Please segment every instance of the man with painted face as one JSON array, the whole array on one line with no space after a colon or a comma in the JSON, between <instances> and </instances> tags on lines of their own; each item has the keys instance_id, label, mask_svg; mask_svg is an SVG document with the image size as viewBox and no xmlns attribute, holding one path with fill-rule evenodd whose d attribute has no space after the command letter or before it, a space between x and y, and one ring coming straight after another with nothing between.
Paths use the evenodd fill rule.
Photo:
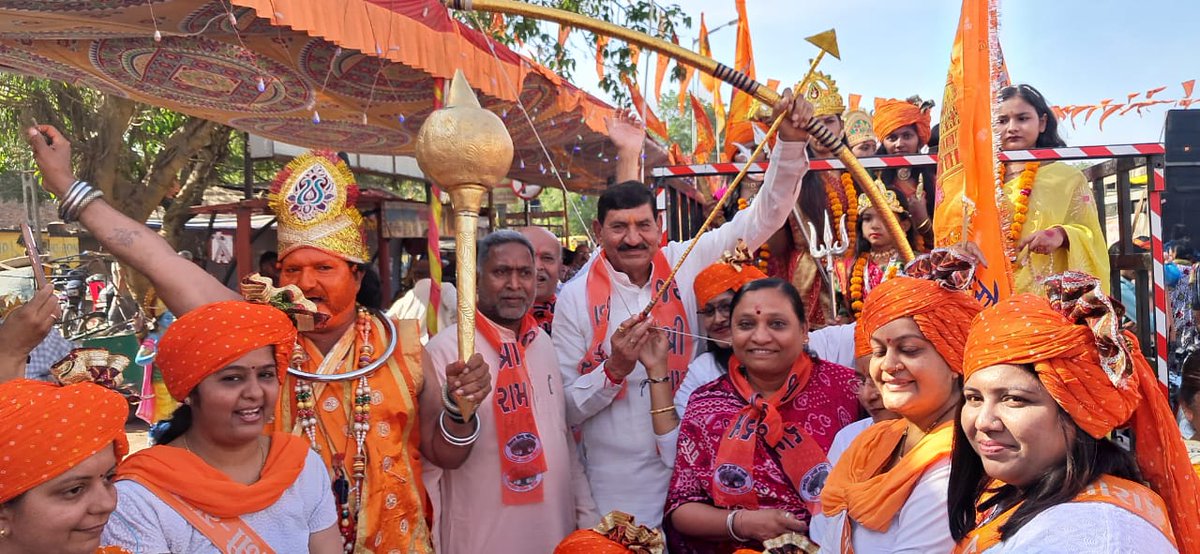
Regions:
<instances>
[{"instance_id":1,"label":"man with painted face","mask_svg":"<svg viewBox=\"0 0 1200 554\"><path fill-rule=\"evenodd\" d=\"M348 550L363 552L433 552L424 514L424 492L421 482L417 401L441 405L442 388L424 385L419 362L420 345L415 324L392 321L358 307L355 301L369 256L355 202L358 191L348 167L332 152L313 152L295 159L277 175L269 201L278 218L280 286L296 285L326 319L300 334L295 346L293 367L283 381L274 421L282 431L304 435L323 460L334 484L340 531ZM203 305L241 298L197 266L178 256L163 238L104 203L99 190L74 178L69 141L51 126L27 129L27 137L43 175L44 187L62 200L64 220L77 220L122 262L149 277L168 309L180 316ZM488 394L489 372L477 355L466 363L455 362L446 368L458 395L480 403ZM452 436L468 436L476 421L445 423ZM460 448L439 435L432 438L441 450Z\"/></svg>"},{"instance_id":2,"label":"man with painted face","mask_svg":"<svg viewBox=\"0 0 1200 554\"><path fill-rule=\"evenodd\" d=\"M560 273L563 264L561 243L555 235L543 227L529 226L518 230L533 246L535 255L536 277L536 294L530 312L538 324L547 334L551 333Z\"/></svg>"},{"instance_id":3,"label":"man with painted face","mask_svg":"<svg viewBox=\"0 0 1200 554\"><path fill-rule=\"evenodd\" d=\"M601 249L580 275L566 284L557 299L553 338L566 391L568 423L581 426L588 479L600 513L618 510L633 514L640 524L660 526L672 469L659 457L647 387L678 387L687 366L698 350L697 308L691 287L696 275L727 250L732 251L741 237L754 249L783 225L798 197L800 181L808 167L806 126L813 113L812 105L787 91L775 111L786 114L763 187L753 203L724 225L702 236L648 319L637 319L689 244L673 242L660 248L661 230L654 212L654 195L640 182L624 182L608 188L598 199L598 215L592 226ZM649 379L639 359L653 327L667 327L668 364L674 374L663 379Z\"/></svg>"},{"instance_id":4,"label":"man with painted face","mask_svg":"<svg viewBox=\"0 0 1200 554\"><path fill-rule=\"evenodd\" d=\"M430 485L436 515L441 552L549 552L574 529L592 527L599 519L566 417L562 384L551 339L537 324L530 312L536 293L535 247L519 232L504 229L485 236L478 243L478 291L475 345L487 365L493 369L491 386L496 392L479 406L472 446L430 460L442 469L437 491ZM431 339L423 356L426 379L433 383L446 380L439 370L457 358L457 326L450 326ZM422 437L425 442L442 433L438 421L454 416L439 405L422 404Z\"/></svg>"}]
</instances>

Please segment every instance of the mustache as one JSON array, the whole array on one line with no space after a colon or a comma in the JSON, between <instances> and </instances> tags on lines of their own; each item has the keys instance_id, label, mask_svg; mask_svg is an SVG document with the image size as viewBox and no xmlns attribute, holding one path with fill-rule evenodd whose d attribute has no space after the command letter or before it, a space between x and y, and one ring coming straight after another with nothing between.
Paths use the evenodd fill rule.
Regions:
<instances>
[{"instance_id":1,"label":"mustache","mask_svg":"<svg viewBox=\"0 0 1200 554\"><path fill-rule=\"evenodd\" d=\"M648 245L644 244L636 246L631 246L623 243L618 246L618 251L622 252L638 250L648 250Z\"/></svg>"}]
</instances>

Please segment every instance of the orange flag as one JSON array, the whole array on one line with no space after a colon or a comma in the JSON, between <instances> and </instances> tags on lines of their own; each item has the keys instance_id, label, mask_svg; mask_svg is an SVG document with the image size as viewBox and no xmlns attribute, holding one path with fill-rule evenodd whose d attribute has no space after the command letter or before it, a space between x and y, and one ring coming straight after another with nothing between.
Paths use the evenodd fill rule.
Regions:
<instances>
[{"instance_id":1,"label":"orange flag","mask_svg":"<svg viewBox=\"0 0 1200 554\"><path fill-rule=\"evenodd\" d=\"M997 197L1001 184L996 174L998 162L992 127L995 102L992 92L992 79L1000 73L992 65L992 53L998 15L987 0L964 0L951 55L941 114L937 186L941 200L935 208L934 223L935 244L940 247L953 245L963 240L975 241L988 261L988 267L977 267L973 287L977 298L986 306L991 305L1012 293L1012 272ZM969 218L964 223L964 211Z\"/></svg>"},{"instance_id":2,"label":"orange flag","mask_svg":"<svg viewBox=\"0 0 1200 554\"><path fill-rule=\"evenodd\" d=\"M1193 92L1195 83L1196 82L1194 79L1181 83L1185 93L1184 98L1190 98Z\"/></svg>"},{"instance_id":3,"label":"orange flag","mask_svg":"<svg viewBox=\"0 0 1200 554\"><path fill-rule=\"evenodd\" d=\"M1107 106L1099 120L1099 128L1102 132L1104 121L1115 112L1125 106L1122 104L1115 104Z\"/></svg>"},{"instance_id":4,"label":"orange flag","mask_svg":"<svg viewBox=\"0 0 1200 554\"><path fill-rule=\"evenodd\" d=\"M712 123L702 105L693 95L687 94L691 104L695 120L696 136L696 144L693 153L693 157L697 163L707 163L716 145L716 141Z\"/></svg>"},{"instance_id":5,"label":"orange flag","mask_svg":"<svg viewBox=\"0 0 1200 554\"><path fill-rule=\"evenodd\" d=\"M1167 87L1163 86L1159 87L1150 90L1145 93L1146 100L1151 100L1155 94L1165 91Z\"/></svg>"},{"instance_id":6,"label":"orange flag","mask_svg":"<svg viewBox=\"0 0 1200 554\"><path fill-rule=\"evenodd\" d=\"M566 25L560 24L558 31L557 41L560 46L565 48L568 37L571 31L570 27Z\"/></svg>"},{"instance_id":7,"label":"orange flag","mask_svg":"<svg viewBox=\"0 0 1200 554\"><path fill-rule=\"evenodd\" d=\"M700 78L702 86L712 94L712 103L714 110L716 128L720 129L724 129L726 124L726 116L724 104L721 95L721 87L723 83L711 75L701 71ZM705 57L712 58L712 54L708 37L708 33L703 12L701 18L699 41L699 53Z\"/></svg>"},{"instance_id":8,"label":"orange flag","mask_svg":"<svg viewBox=\"0 0 1200 554\"><path fill-rule=\"evenodd\" d=\"M669 134L666 126L654 113L646 103L644 98L636 84L625 75L621 79L629 91L636 111L645 119L646 128L651 131L657 134L664 139L669 140Z\"/></svg>"},{"instance_id":9,"label":"orange flag","mask_svg":"<svg viewBox=\"0 0 1200 554\"><path fill-rule=\"evenodd\" d=\"M598 79L603 79L605 71L604 60L605 59L603 54L609 41L609 37L604 35L596 35L597 40L596 59L596 70Z\"/></svg>"},{"instance_id":10,"label":"orange flag","mask_svg":"<svg viewBox=\"0 0 1200 554\"><path fill-rule=\"evenodd\" d=\"M678 108L681 116L683 115L688 108L687 92L690 87L694 73L694 68L688 66L684 66L684 77L680 82L678 98Z\"/></svg>"},{"instance_id":11,"label":"orange flag","mask_svg":"<svg viewBox=\"0 0 1200 554\"><path fill-rule=\"evenodd\" d=\"M738 17L735 62L734 69L754 80L755 72L753 58L753 51L746 9L745 0L736 0L735 4ZM734 89L729 110L728 118L724 126L727 133L731 126L740 121L748 120L754 103L754 98L744 92Z\"/></svg>"}]
</instances>

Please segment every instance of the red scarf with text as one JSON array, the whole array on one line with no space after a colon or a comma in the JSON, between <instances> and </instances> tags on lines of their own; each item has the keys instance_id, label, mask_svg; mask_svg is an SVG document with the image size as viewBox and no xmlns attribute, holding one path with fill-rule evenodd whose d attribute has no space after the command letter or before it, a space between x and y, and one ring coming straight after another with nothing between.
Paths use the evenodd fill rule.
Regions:
<instances>
[{"instance_id":1,"label":"red scarf with text","mask_svg":"<svg viewBox=\"0 0 1200 554\"><path fill-rule=\"evenodd\" d=\"M1159 495L1146 486L1110 475L1104 475L1075 498L1072 502L1101 502L1117 506L1139 516L1159 530L1175 546L1176 541L1167 513L1167 507ZM958 554L974 554L984 552L1002 542L999 529L1005 525L1021 504L1017 504L1000 514L982 523L956 546L954 552ZM990 514L981 514L981 519L987 519Z\"/></svg>"},{"instance_id":2,"label":"red scarf with text","mask_svg":"<svg viewBox=\"0 0 1200 554\"><path fill-rule=\"evenodd\" d=\"M515 341L501 336L501 332L497 325L479 313L476 329L499 355L495 390L493 394L494 413L500 456L502 500L505 505L537 504L543 501L543 478L548 468L532 405L532 389L527 368L526 348L536 337L540 327L529 313L523 318Z\"/></svg>"},{"instance_id":3,"label":"red scarf with text","mask_svg":"<svg viewBox=\"0 0 1200 554\"><path fill-rule=\"evenodd\" d=\"M673 329L677 332L667 332L668 350L668 362L673 389L677 390L682 382L692 358L693 344L690 334L690 327L677 283L673 279L664 292L664 297L657 302L651 312L651 316L660 326ZM611 309L612 288L606 254L601 252L601 259L592 263L586 282L589 320L593 328L593 336L591 346L577 366L580 376L592 372L609 357L603 347L607 334ZM661 289L671 271L671 265L660 249L652 263L650 285L655 293ZM618 397L624 396L625 384L621 383L622 389Z\"/></svg>"},{"instance_id":4,"label":"red scarf with text","mask_svg":"<svg viewBox=\"0 0 1200 554\"><path fill-rule=\"evenodd\" d=\"M556 302L556 296L552 296L549 300L542 302L535 301L529 312L539 326L549 335L551 334Z\"/></svg>"},{"instance_id":5,"label":"red scarf with text","mask_svg":"<svg viewBox=\"0 0 1200 554\"><path fill-rule=\"evenodd\" d=\"M736 391L748 403L732 419L718 447L713 476L712 497L717 507L757 509L758 499L754 487L755 452L761 446L768 447L778 453L785 474L797 489L805 488L805 479L813 469L823 464L828 465L827 452L796 422L784 422L778 408L792 402L804 391L812 375L813 363L807 354L802 353L795 362L783 386L768 398L754 390L736 357L732 358L728 375Z\"/></svg>"}]
</instances>

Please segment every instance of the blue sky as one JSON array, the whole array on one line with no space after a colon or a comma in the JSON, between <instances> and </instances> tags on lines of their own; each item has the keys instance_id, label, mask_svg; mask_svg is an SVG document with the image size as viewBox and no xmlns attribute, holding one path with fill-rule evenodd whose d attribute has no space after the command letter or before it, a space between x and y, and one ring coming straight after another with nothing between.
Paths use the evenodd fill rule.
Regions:
<instances>
[{"instance_id":1,"label":"blue sky","mask_svg":"<svg viewBox=\"0 0 1200 554\"><path fill-rule=\"evenodd\" d=\"M1178 98L1183 94L1180 82L1200 78L1200 1L1190 0L1001 0L1001 41L1013 81L1033 84L1055 105L1094 103L1110 98L1124 103L1127 94L1164 86L1169 87L1154 98ZM759 81L774 77L788 84L799 79L816 50L801 38L833 27L837 30L842 59L825 58L820 69L834 76L843 95L852 92L862 94L867 105L873 97L906 97L915 93L940 103L951 45L961 6L958 0L746 0ZM1065 140L1072 146L1159 141L1167 106L1154 106L1140 119L1135 112L1108 118L1102 133L1097 126L1099 111L1086 126L1080 115L1075 129L1065 125ZM686 44L695 38L700 12L704 12L710 29L735 18L734 0L676 0L694 17L694 28L679 35ZM736 33L731 27L715 32L710 38L715 56L720 62L733 63ZM580 60L575 79L580 85L600 95L590 61Z\"/></svg>"}]
</instances>

